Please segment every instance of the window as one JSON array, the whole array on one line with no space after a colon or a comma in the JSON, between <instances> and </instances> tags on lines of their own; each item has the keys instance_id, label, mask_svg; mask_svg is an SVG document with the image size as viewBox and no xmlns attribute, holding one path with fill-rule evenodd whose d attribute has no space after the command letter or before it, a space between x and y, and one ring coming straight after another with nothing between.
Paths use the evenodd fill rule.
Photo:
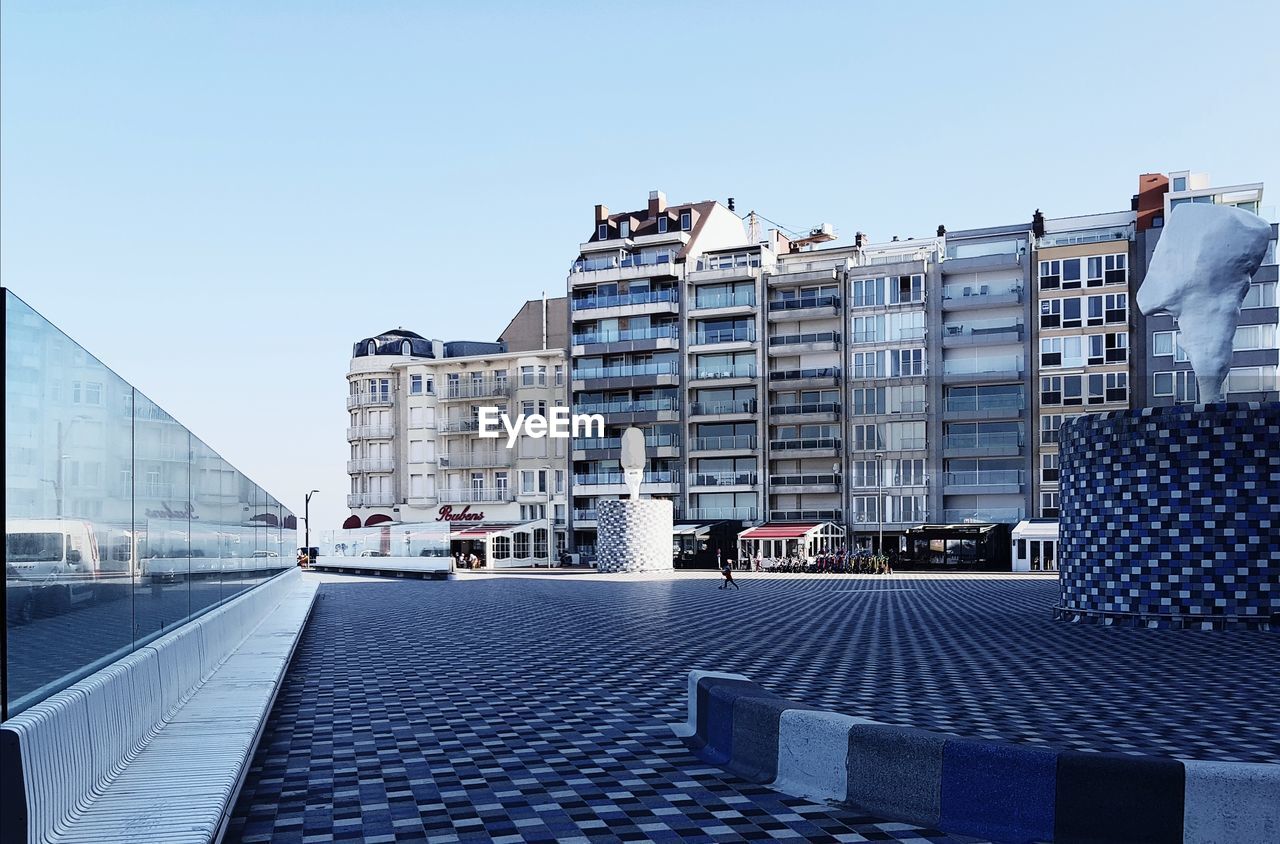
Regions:
<instances>
[{"instance_id":1,"label":"window","mask_svg":"<svg viewBox=\"0 0 1280 844\"><path fill-rule=\"evenodd\" d=\"M882 279L873 278L871 279L860 279L852 282L852 296L851 307L857 307L884 305L884 300Z\"/></svg>"},{"instance_id":2,"label":"window","mask_svg":"<svg viewBox=\"0 0 1280 844\"><path fill-rule=\"evenodd\" d=\"M1248 367L1232 368L1229 372L1224 392L1231 393L1245 393L1272 392L1277 389L1277 371L1275 367L1269 366Z\"/></svg>"},{"instance_id":3,"label":"window","mask_svg":"<svg viewBox=\"0 0 1280 844\"><path fill-rule=\"evenodd\" d=\"M852 426L853 442L853 450L858 451L872 450L881 447L876 424L856 424Z\"/></svg>"},{"instance_id":4,"label":"window","mask_svg":"<svg viewBox=\"0 0 1280 844\"><path fill-rule=\"evenodd\" d=\"M420 375L410 375L410 395L419 395L422 393L423 383L423 377Z\"/></svg>"},{"instance_id":5,"label":"window","mask_svg":"<svg viewBox=\"0 0 1280 844\"><path fill-rule=\"evenodd\" d=\"M1172 186L1171 190L1174 192L1181 192L1187 189L1187 177L1176 177L1172 179Z\"/></svg>"},{"instance_id":6,"label":"window","mask_svg":"<svg viewBox=\"0 0 1280 844\"><path fill-rule=\"evenodd\" d=\"M1053 338L1042 338L1041 342L1040 357L1040 365L1043 367L1056 367L1062 365L1062 356L1061 352L1062 344L1062 338L1055 337Z\"/></svg>"},{"instance_id":7,"label":"window","mask_svg":"<svg viewBox=\"0 0 1280 844\"><path fill-rule=\"evenodd\" d=\"M520 475L521 479L521 494L532 494L535 490L535 473L532 471L521 471Z\"/></svg>"},{"instance_id":8,"label":"window","mask_svg":"<svg viewBox=\"0 0 1280 844\"><path fill-rule=\"evenodd\" d=\"M520 387L530 387L534 386L534 366L520 366Z\"/></svg>"},{"instance_id":9,"label":"window","mask_svg":"<svg viewBox=\"0 0 1280 844\"><path fill-rule=\"evenodd\" d=\"M527 559L530 555L530 535L525 532L518 532L514 534L514 557L518 559Z\"/></svg>"},{"instance_id":10,"label":"window","mask_svg":"<svg viewBox=\"0 0 1280 844\"><path fill-rule=\"evenodd\" d=\"M1103 269L1103 260L1102 256L1087 257L1086 266L1086 286L1091 287L1101 286L1104 282Z\"/></svg>"},{"instance_id":11,"label":"window","mask_svg":"<svg viewBox=\"0 0 1280 844\"><path fill-rule=\"evenodd\" d=\"M1163 215L1156 215L1152 217L1151 224L1152 228L1162 228L1163 226L1164 219Z\"/></svg>"},{"instance_id":12,"label":"window","mask_svg":"<svg viewBox=\"0 0 1280 844\"><path fill-rule=\"evenodd\" d=\"M406 340L407 341L402 341L400 353L404 356L410 356L412 353L412 346L411 342Z\"/></svg>"},{"instance_id":13,"label":"window","mask_svg":"<svg viewBox=\"0 0 1280 844\"><path fill-rule=\"evenodd\" d=\"M1173 396L1174 392L1174 372L1160 372L1154 374L1153 381L1153 395L1158 396Z\"/></svg>"},{"instance_id":14,"label":"window","mask_svg":"<svg viewBox=\"0 0 1280 844\"><path fill-rule=\"evenodd\" d=\"M659 216L657 222L657 230L659 234L667 234L669 221L667 216L664 214Z\"/></svg>"},{"instance_id":15,"label":"window","mask_svg":"<svg viewBox=\"0 0 1280 844\"><path fill-rule=\"evenodd\" d=\"M1127 294L1109 294L1105 296L1105 323L1122 323L1127 322Z\"/></svg>"},{"instance_id":16,"label":"window","mask_svg":"<svg viewBox=\"0 0 1280 844\"><path fill-rule=\"evenodd\" d=\"M1044 483L1057 483L1059 479L1058 457L1058 453L1045 453L1040 455L1040 463L1041 481Z\"/></svg>"},{"instance_id":17,"label":"window","mask_svg":"<svg viewBox=\"0 0 1280 844\"><path fill-rule=\"evenodd\" d=\"M1061 288L1061 261L1041 261L1039 264L1039 282L1041 290L1048 290Z\"/></svg>"},{"instance_id":18,"label":"window","mask_svg":"<svg viewBox=\"0 0 1280 844\"><path fill-rule=\"evenodd\" d=\"M1051 300L1042 300L1040 308L1040 327L1044 329L1061 327L1061 317L1062 299L1053 299Z\"/></svg>"},{"instance_id":19,"label":"window","mask_svg":"<svg viewBox=\"0 0 1280 844\"><path fill-rule=\"evenodd\" d=\"M1119 363L1128 361L1128 337L1127 332L1113 332L1105 334L1105 363Z\"/></svg>"},{"instance_id":20,"label":"window","mask_svg":"<svg viewBox=\"0 0 1280 844\"><path fill-rule=\"evenodd\" d=\"M881 352L857 352L852 355L853 365L853 378L858 379L865 379L877 378L882 374L879 367Z\"/></svg>"},{"instance_id":21,"label":"window","mask_svg":"<svg viewBox=\"0 0 1280 844\"><path fill-rule=\"evenodd\" d=\"M548 549L548 531L544 528L536 528L533 533L533 549L534 557L539 558L547 558L549 554Z\"/></svg>"},{"instance_id":22,"label":"window","mask_svg":"<svg viewBox=\"0 0 1280 844\"><path fill-rule=\"evenodd\" d=\"M1233 340L1233 351L1258 350L1267 350L1276 348L1274 325L1244 325L1237 327Z\"/></svg>"},{"instance_id":23,"label":"window","mask_svg":"<svg viewBox=\"0 0 1280 844\"><path fill-rule=\"evenodd\" d=\"M1062 403L1065 405L1080 405L1082 402L1082 380L1080 375L1063 376L1063 399Z\"/></svg>"},{"instance_id":24,"label":"window","mask_svg":"<svg viewBox=\"0 0 1280 844\"><path fill-rule=\"evenodd\" d=\"M889 351L892 368L891 375L895 377L920 376L924 374L924 349L901 349Z\"/></svg>"},{"instance_id":25,"label":"window","mask_svg":"<svg viewBox=\"0 0 1280 844\"><path fill-rule=\"evenodd\" d=\"M1174 332L1153 332L1152 352L1153 356L1172 356L1174 353Z\"/></svg>"},{"instance_id":26,"label":"window","mask_svg":"<svg viewBox=\"0 0 1280 844\"><path fill-rule=\"evenodd\" d=\"M1040 438L1041 442L1046 444L1059 442L1059 432L1064 416L1061 414L1048 414L1041 416L1041 423Z\"/></svg>"},{"instance_id":27,"label":"window","mask_svg":"<svg viewBox=\"0 0 1280 844\"><path fill-rule=\"evenodd\" d=\"M564 386L565 368L563 365L555 365L554 372L555 386Z\"/></svg>"},{"instance_id":28,"label":"window","mask_svg":"<svg viewBox=\"0 0 1280 844\"><path fill-rule=\"evenodd\" d=\"M681 231L691 231L691 211L685 210L680 213L680 227Z\"/></svg>"},{"instance_id":29,"label":"window","mask_svg":"<svg viewBox=\"0 0 1280 844\"><path fill-rule=\"evenodd\" d=\"M1127 254L1117 254L1104 257L1104 284L1124 284L1128 282L1127 267Z\"/></svg>"},{"instance_id":30,"label":"window","mask_svg":"<svg viewBox=\"0 0 1280 844\"><path fill-rule=\"evenodd\" d=\"M1090 326L1095 326L1102 325L1104 320L1103 307L1103 296L1089 296L1087 302L1087 312L1088 318L1086 323Z\"/></svg>"},{"instance_id":31,"label":"window","mask_svg":"<svg viewBox=\"0 0 1280 844\"><path fill-rule=\"evenodd\" d=\"M508 472L504 470L502 471L495 471L494 482L495 490L501 495L505 494L509 486Z\"/></svg>"},{"instance_id":32,"label":"window","mask_svg":"<svg viewBox=\"0 0 1280 844\"><path fill-rule=\"evenodd\" d=\"M1041 404L1046 405L1058 405L1062 404L1062 378L1059 376L1045 376L1040 379Z\"/></svg>"},{"instance_id":33,"label":"window","mask_svg":"<svg viewBox=\"0 0 1280 844\"><path fill-rule=\"evenodd\" d=\"M619 236L622 238L626 238L630 237L630 220L623 220L619 222Z\"/></svg>"},{"instance_id":34,"label":"window","mask_svg":"<svg viewBox=\"0 0 1280 844\"><path fill-rule=\"evenodd\" d=\"M1079 298L1062 299L1062 327L1066 328L1081 327L1081 303Z\"/></svg>"},{"instance_id":35,"label":"window","mask_svg":"<svg viewBox=\"0 0 1280 844\"><path fill-rule=\"evenodd\" d=\"M1153 374L1153 395L1174 397L1176 401L1181 403L1194 402L1197 396L1197 390L1193 370L1179 370L1172 372L1158 372Z\"/></svg>"},{"instance_id":36,"label":"window","mask_svg":"<svg viewBox=\"0 0 1280 844\"><path fill-rule=\"evenodd\" d=\"M890 304L916 303L924 301L924 276L917 274L892 277L886 280L890 283Z\"/></svg>"},{"instance_id":37,"label":"window","mask_svg":"<svg viewBox=\"0 0 1280 844\"><path fill-rule=\"evenodd\" d=\"M511 541L509 537L505 536L499 536L494 538L492 545L492 553L495 560L509 559L511 550Z\"/></svg>"},{"instance_id":38,"label":"window","mask_svg":"<svg viewBox=\"0 0 1280 844\"><path fill-rule=\"evenodd\" d=\"M1062 289L1075 288L1081 287L1081 262L1079 258L1062 260L1061 265L1061 285Z\"/></svg>"},{"instance_id":39,"label":"window","mask_svg":"<svg viewBox=\"0 0 1280 844\"><path fill-rule=\"evenodd\" d=\"M1041 492L1040 497L1040 515L1044 518L1056 518L1059 514L1060 491L1054 491L1046 490Z\"/></svg>"},{"instance_id":40,"label":"window","mask_svg":"<svg viewBox=\"0 0 1280 844\"><path fill-rule=\"evenodd\" d=\"M1242 308L1276 307L1276 282L1251 284L1242 303Z\"/></svg>"},{"instance_id":41,"label":"window","mask_svg":"<svg viewBox=\"0 0 1280 844\"><path fill-rule=\"evenodd\" d=\"M598 229L597 236L599 240L606 240L609 236L609 228L607 222L598 223Z\"/></svg>"}]
</instances>

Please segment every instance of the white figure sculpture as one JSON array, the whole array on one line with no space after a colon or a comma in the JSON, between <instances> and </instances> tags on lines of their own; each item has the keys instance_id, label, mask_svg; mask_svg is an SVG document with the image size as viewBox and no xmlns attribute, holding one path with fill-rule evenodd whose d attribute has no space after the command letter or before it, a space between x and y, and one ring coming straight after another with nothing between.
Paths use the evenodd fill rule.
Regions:
<instances>
[{"instance_id":1,"label":"white figure sculpture","mask_svg":"<svg viewBox=\"0 0 1280 844\"><path fill-rule=\"evenodd\" d=\"M1230 368L1233 341L1242 302L1252 277L1262 263L1270 237L1270 225L1258 215L1234 207L1207 203L1184 203L1172 211L1158 243L1145 278L1135 300L1143 314L1169 313L1178 319L1179 343L1194 368L1201 403L1223 402L1223 385Z\"/></svg>"},{"instance_id":2,"label":"white figure sculpture","mask_svg":"<svg viewBox=\"0 0 1280 844\"><path fill-rule=\"evenodd\" d=\"M646 463L645 444L643 431L634 427L629 427L622 434L620 460L623 470L626 483L629 489L631 501L638 500L641 484Z\"/></svg>"}]
</instances>

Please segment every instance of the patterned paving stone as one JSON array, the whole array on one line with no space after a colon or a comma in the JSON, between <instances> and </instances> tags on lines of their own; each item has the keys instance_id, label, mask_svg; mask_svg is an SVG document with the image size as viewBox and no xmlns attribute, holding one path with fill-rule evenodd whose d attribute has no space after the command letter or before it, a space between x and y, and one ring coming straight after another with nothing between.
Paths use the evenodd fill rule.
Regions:
<instances>
[{"instance_id":1,"label":"patterned paving stone","mask_svg":"<svg viewBox=\"0 0 1280 844\"><path fill-rule=\"evenodd\" d=\"M685 670L696 667L738 671L795 700L894 723L1028 743L1242 761L1280 761L1280 705L1269 690L1280 669L1280 650L1272 633L1121 630L1051 621L1057 581L1033 577L841 577L741 575L742 591L717 591L714 572L670 575L476 576L450 583L328 576L240 796L227 838L232 841L894 841L935 842L968 840L789 798L704 765L673 737L667 724L683 719Z\"/></svg>"}]
</instances>

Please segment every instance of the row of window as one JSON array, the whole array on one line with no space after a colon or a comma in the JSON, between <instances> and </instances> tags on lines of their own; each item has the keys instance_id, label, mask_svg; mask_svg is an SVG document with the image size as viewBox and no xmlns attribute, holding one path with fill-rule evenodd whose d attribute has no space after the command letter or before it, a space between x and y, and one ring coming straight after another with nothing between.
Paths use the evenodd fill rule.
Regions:
<instances>
[{"instance_id":1,"label":"row of window","mask_svg":"<svg viewBox=\"0 0 1280 844\"><path fill-rule=\"evenodd\" d=\"M1084 326L1100 326L1106 324L1122 324L1127 322L1127 307L1128 295L1123 293L1041 300L1040 306L1040 325L1041 329L1062 328L1076 328Z\"/></svg>"},{"instance_id":2,"label":"row of window","mask_svg":"<svg viewBox=\"0 0 1280 844\"><path fill-rule=\"evenodd\" d=\"M1272 366L1234 367L1229 371L1224 387L1225 393L1250 393L1273 392L1280 388L1277 377L1277 368ZM1158 372L1153 375L1152 393L1156 397L1173 397L1176 402L1197 402L1198 393L1194 373L1191 369L1171 372Z\"/></svg>"},{"instance_id":3,"label":"row of window","mask_svg":"<svg viewBox=\"0 0 1280 844\"><path fill-rule=\"evenodd\" d=\"M882 306L888 304L899 304L920 303L925 300L925 280L923 274L916 274L854 280L851 284L850 307Z\"/></svg>"},{"instance_id":4,"label":"row of window","mask_svg":"<svg viewBox=\"0 0 1280 844\"><path fill-rule=\"evenodd\" d=\"M1121 254L1040 261L1038 277L1040 290L1069 289L1128 283L1127 254Z\"/></svg>"},{"instance_id":5,"label":"row of window","mask_svg":"<svg viewBox=\"0 0 1280 844\"><path fill-rule=\"evenodd\" d=\"M1045 368L1063 367L1068 368L1095 365L1122 363L1128 361L1128 332L1111 332L1086 336L1060 337L1045 337L1040 340L1040 367Z\"/></svg>"},{"instance_id":6,"label":"row of window","mask_svg":"<svg viewBox=\"0 0 1280 844\"><path fill-rule=\"evenodd\" d=\"M691 210L682 210L679 215L679 231L691 231L692 219ZM617 222L618 238L631 238L631 220L623 219ZM657 232L662 235L668 232L671 220L664 212L657 217ZM608 240L611 234L610 225L607 221L598 224L597 236L599 240Z\"/></svg>"},{"instance_id":7,"label":"row of window","mask_svg":"<svg viewBox=\"0 0 1280 844\"><path fill-rule=\"evenodd\" d=\"M1107 373L1081 375L1043 376L1040 380L1040 399L1042 405L1069 405L1098 404L1114 402L1128 402L1128 374L1124 372Z\"/></svg>"}]
</instances>

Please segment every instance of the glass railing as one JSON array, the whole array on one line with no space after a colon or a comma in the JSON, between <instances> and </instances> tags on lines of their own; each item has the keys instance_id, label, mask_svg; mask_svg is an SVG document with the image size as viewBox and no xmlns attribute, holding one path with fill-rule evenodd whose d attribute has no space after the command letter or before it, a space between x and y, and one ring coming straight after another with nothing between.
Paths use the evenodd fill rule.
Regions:
<instances>
[{"instance_id":1,"label":"glass railing","mask_svg":"<svg viewBox=\"0 0 1280 844\"><path fill-rule=\"evenodd\" d=\"M576 380L646 376L677 375L678 371L678 363L674 361L669 362L623 365L585 369L575 369L572 377Z\"/></svg>"},{"instance_id":2,"label":"glass railing","mask_svg":"<svg viewBox=\"0 0 1280 844\"><path fill-rule=\"evenodd\" d=\"M838 449L842 446L840 438L819 437L817 438L788 438L771 440L769 444L770 449L774 451L788 451L825 450Z\"/></svg>"},{"instance_id":3,"label":"glass railing","mask_svg":"<svg viewBox=\"0 0 1280 844\"><path fill-rule=\"evenodd\" d=\"M132 652L161 635L296 565L297 520L290 510L157 405L9 291L5 289L5 439L6 629L3 717L12 716ZM73 380L78 384L74 403L68 393ZM50 401L60 383L63 399Z\"/></svg>"},{"instance_id":4,"label":"glass railing","mask_svg":"<svg viewBox=\"0 0 1280 844\"><path fill-rule=\"evenodd\" d=\"M790 370L779 370L768 373L770 380L775 381L803 380L832 378L839 379L841 372L840 367L825 367L823 368L810 368Z\"/></svg>"},{"instance_id":5,"label":"glass railing","mask_svg":"<svg viewBox=\"0 0 1280 844\"><path fill-rule=\"evenodd\" d=\"M572 341L575 345L579 345L665 339L678 339L679 334L677 326L673 325L661 326L637 329L624 329L608 331L600 331L575 334Z\"/></svg>"},{"instance_id":6,"label":"glass railing","mask_svg":"<svg viewBox=\"0 0 1280 844\"><path fill-rule=\"evenodd\" d=\"M835 413L839 412L841 405L837 402L826 402L824 403L812 403L781 405L772 405L769 409L770 415L815 414Z\"/></svg>"},{"instance_id":7,"label":"glass railing","mask_svg":"<svg viewBox=\"0 0 1280 844\"><path fill-rule=\"evenodd\" d=\"M960 359L944 360L943 369L945 375L970 375L1020 373L1023 371L1023 359L1018 356L998 356L987 358Z\"/></svg>"},{"instance_id":8,"label":"glass railing","mask_svg":"<svg viewBox=\"0 0 1280 844\"><path fill-rule=\"evenodd\" d=\"M756 435L728 435L724 436L706 436L693 438L690 445L691 450L705 451L709 450L754 449L758 441Z\"/></svg>"},{"instance_id":9,"label":"glass railing","mask_svg":"<svg viewBox=\"0 0 1280 844\"><path fill-rule=\"evenodd\" d=\"M1025 518L1025 512L1023 508L966 509L947 509L943 511L943 518L946 523L1015 523Z\"/></svg>"},{"instance_id":10,"label":"glass railing","mask_svg":"<svg viewBox=\"0 0 1280 844\"><path fill-rule=\"evenodd\" d=\"M678 294L674 288L667 289L608 295L598 295L576 298L572 299L572 310L579 311L612 307L678 302Z\"/></svg>"},{"instance_id":11,"label":"glass railing","mask_svg":"<svg viewBox=\"0 0 1280 844\"><path fill-rule=\"evenodd\" d=\"M394 436L394 427L391 425L364 425L362 426L355 426L347 428L347 436L348 440L358 439L362 438L367 439L372 439L389 438Z\"/></svg>"},{"instance_id":12,"label":"glass railing","mask_svg":"<svg viewBox=\"0 0 1280 844\"><path fill-rule=\"evenodd\" d=\"M576 521L595 521L598 517L598 513L596 509L575 509L573 512L573 519ZM583 546L579 546L579 552L583 550Z\"/></svg>"},{"instance_id":13,"label":"glass railing","mask_svg":"<svg viewBox=\"0 0 1280 844\"><path fill-rule=\"evenodd\" d=\"M771 300L768 304L769 311L782 311L832 307L838 307L841 299L837 293L829 295L803 296Z\"/></svg>"},{"instance_id":14,"label":"glass railing","mask_svg":"<svg viewBox=\"0 0 1280 844\"><path fill-rule=\"evenodd\" d=\"M574 485L618 485L626 483L626 476L624 472L611 472L580 474L574 475ZM643 473L643 483L649 483L670 484L678 482L678 473L671 471L648 471Z\"/></svg>"},{"instance_id":15,"label":"glass railing","mask_svg":"<svg viewBox=\"0 0 1280 844\"><path fill-rule=\"evenodd\" d=\"M359 407L383 405L388 405L392 403L392 397L390 391L380 391L373 393L360 393L348 395L346 405L348 409Z\"/></svg>"},{"instance_id":16,"label":"glass railing","mask_svg":"<svg viewBox=\"0 0 1280 844\"><path fill-rule=\"evenodd\" d=\"M721 472L701 472L690 475L690 486L715 486L752 485L757 482L757 474L752 472L719 471Z\"/></svg>"},{"instance_id":17,"label":"glass railing","mask_svg":"<svg viewBox=\"0 0 1280 844\"><path fill-rule=\"evenodd\" d=\"M754 325L734 328L705 330L698 331L694 336L693 344L700 345L744 341L754 341L756 337L756 330Z\"/></svg>"},{"instance_id":18,"label":"glass railing","mask_svg":"<svg viewBox=\"0 0 1280 844\"><path fill-rule=\"evenodd\" d=\"M717 379L741 377L755 377L757 369L754 363L748 364L713 365L699 366L696 370L694 378L699 379Z\"/></svg>"},{"instance_id":19,"label":"glass railing","mask_svg":"<svg viewBox=\"0 0 1280 844\"><path fill-rule=\"evenodd\" d=\"M438 464L441 468L458 469L509 466L512 458L511 451L506 448L499 451L464 454L439 454Z\"/></svg>"},{"instance_id":20,"label":"glass railing","mask_svg":"<svg viewBox=\"0 0 1280 844\"><path fill-rule=\"evenodd\" d=\"M695 402L690 405L690 415L714 415L748 413L757 413L758 403L754 398L749 400L737 400L706 402Z\"/></svg>"},{"instance_id":21,"label":"glass railing","mask_svg":"<svg viewBox=\"0 0 1280 844\"><path fill-rule=\"evenodd\" d=\"M477 432L479 429L479 419L470 418L469 419L449 420L440 422L437 430L441 433L462 433Z\"/></svg>"},{"instance_id":22,"label":"glass railing","mask_svg":"<svg viewBox=\"0 0 1280 844\"><path fill-rule=\"evenodd\" d=\"M508 379L487 379L482 381L463 381L446 383L440 394L441 399L458 399L508 395L510 391L510 385Z\"/></svg>"},{"instance_id":23,"label":"glass railing","mask_svg":"<svg viewBox=\"0 0 1280 844\"><path fill-rule=\"evenodd\" d=\"M580 259L574 262L571 267L572 273L624 268L659 266L672 263L677 255L673 250L658 252L639 253L620 255L616 254Z\"/></svg>"},{"instance_id":24,"label":"glass railing","mask_svg":"<svg viewBox=\"0 0 1280 844\"><path fill-rule=\"evenodd\" d=\"M943 286L943 300L980 300L984 297L1003 296L1020 293L1023 289L1019 283L1008 283L1004 284L959 284Z\"/></svg>"},{"instance_id":25,"label":"glass railing","mask_svg":"<svg viewBox=\"0 0 1280 844\"><path fill-rule=\"evenodd\" d=\"M781 522L834 522L838 523L843 521L843 509L809 509L807 510L775 510L769 511L769 520Z\"/></svg>"},{"instance_id":26,"label":"glass railing","mask_svg":"<svg viewBox=\"0 0 1280 844\"><path fill-rule=\"evenodd\" d=\"M944 326L944 338L954 338L958 337L979 338L1007 334L1014 334L1020 337L1023 332L1023 324L1018 320L993 320L995 321L972 322L961 324L953 323Z\"/></svg>"},{"instance_id":27,"label":"glass railing","mask_svg":"<svg viewBox=\"0 0 1280 844\"><path fill-rule=\"evenodd\" d=\"M1023 480L1023 472L1019 470L979 470L975 471L944 472L944 485L951 486L983 486L1021 484Z\"/></svg>"},{"instance_id":28,"label":"glass railing","mask_svg":"<svg viewBox=\"0 0 1280 844\"><path fill-rule=\"evenodd\" d=\"M395 461L391 458L359 458L347 461L347 473L372 472L387 472L392 471L395 467Z\"/></svg>"},{"instance_id":29,"label":"glass railing","mask_svg":"<svg viewBox=\"0 0 1280 844\"><path fill-rule=\"evenodd\" d=\"M1021 395L994 395L985 397L975 396L946 396L945 411L950 412L1006 411L1013 410L1022 410L1025 406L1025 398Z\"/></svg>"},{"instance_id":30,"label":"glass railing","mask_svg":"<svg viewBox=\"0 0 1280 844\"><path fill-rule=\"evenodd\" d=\"M678 401L675 397L643 400L623 400L574 405L574 412L586 414L638 413L645 412L674 411L678 409Z\"/></svg>"},{"instance_id":31,"label":"glass railing","mask_svg":"<svg viewBox=\"0 0 1280 844\"><path fill-rule=\"evenodd\" d=\"M951 449L1017 448L1023 446L1023 438L1021 434L1014 432L977 434L973 433L951 434L944 436L944 449Z\"/></svg>"},{"instance_id":32,"label":"glass railing","mask_svg":"<svg viewBox=\"0 0 1280 844\"><path fill-rule=\"evenodd\" d=\"M946 259L958 259L1001 255L1017 255L1025 251L1026 245L1026 240L1021 238L990 242L968 243L963 242L948 244L946 250Z\"/></svg>"},{"instance_id":33,"label":"glass railing","mask_svg":"<svg viewBox=\"0 0 1280 844\"><path fill-rule=\"evenodd\" d=\"M509 488L481 488L448 488L438 490L437 497L441 503L467 503L508 502L514 500L514 492Z\"/></svg>"},{"instance_id":34,"label":"glass railing","mask_svg":"<svg viewBox=\"0 0 1280 844\"><path fill-rule=\"evenodd\" d=\"M839 476L831 473L818 473L814 474L783 474L770 476L769 480L770 486L798 486L831 485L839 483Z\"/></svg>"},{"instance_id":35,"label":"glass railing","mask_svg":"<svg viewBox=\"0 0 1280 844\"><path fill-rule=\"evenodd\" d=\"M802 344L837 343L841 340L839 332L828 332L806 333L770 337L769 342L770 347L777 346Z\"/></svg>"},{"instance_id":36,"label":"glass railing","mask_svg":"<svg viewBox=\"0 0 1280 844\"><path fill-rule=\"evenodd\" d=\"M758 507L712 507L708 508L690 508L687 518L699 520L726 520L753 521L758 518Z\"/></svg>"},{"instance_id":37,"label":"glass railing","mask_svg":"<svg viewBox=\"0 0 1280 844\"><path fill-rule=\"evenodd\" d=\"M700 310L731 307L754 307L756 303L756 295L754 290L703 292L695 290L693 310Z\"/></svg>"},{"instance_id":38,"label":"glass railing","mask_svg":"<svg viewBox=\"0 0 1280 844\"><path fill-rule=\"evenodd\" d=\"M757 268L761 266L760 252L752 252L712 255L702 255L697 258L695 266L697 271L709 271L752 268Z\"/></svg>"},{"instance_id":39,"label":"glass railing","mask_svg":"<svg viewBox=\"0 0 1280 844\"><path fill-rule=\"evenodd\" d=\"M588 450L617 449L621 447L621 437L580 437L572 440L572 448L576 450ZM655 447L675 447L679 445L679 436L675 434L647 434L644 439L646 446Z\"/></svg>"}]
</instances>

